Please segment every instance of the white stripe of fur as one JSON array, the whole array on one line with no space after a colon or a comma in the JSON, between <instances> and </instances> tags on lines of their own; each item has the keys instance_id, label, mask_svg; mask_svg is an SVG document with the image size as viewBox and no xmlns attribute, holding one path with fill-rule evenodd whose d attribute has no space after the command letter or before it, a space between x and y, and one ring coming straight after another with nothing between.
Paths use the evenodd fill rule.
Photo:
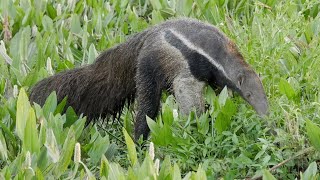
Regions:
<instances>
[{"instance_id":1,"label":"white stripe of fur","mask_svg":"<svg viewBox=\"0 0 320 180\"><path fill-rule=\"evenodd\" d=\"M184 36L181 34L172 29L169 30L179 39L189 48L196 51L200 54L207 58L211 64L213 64L219 71L223 73L224 76L228 79L230 79L227 75L222 65L217 62L208 54L201 48L196 46Z\"/></svg>"}]
</instances>

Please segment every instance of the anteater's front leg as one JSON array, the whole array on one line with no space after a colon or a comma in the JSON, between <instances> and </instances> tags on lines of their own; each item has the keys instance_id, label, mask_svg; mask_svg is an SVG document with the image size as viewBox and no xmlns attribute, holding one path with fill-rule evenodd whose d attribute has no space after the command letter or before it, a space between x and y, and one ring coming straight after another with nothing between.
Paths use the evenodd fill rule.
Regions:
<instances>
[{"instance_id":1,"label":"anteater's front leg","mask_svg":"<svg viewBox=\"0 0 320 180\"><path fill-rule=\"evenodd\" d=\"M135 139L137 140L142 134L144 139L147 139L149 132L150 131L146 121L146 115L151 118L154 119L157 115L159 108L160 101L161 95L161 76L157 75L156 71L156 64L153 62L146 59L141 59L137 70L136 81L136 91L137 105L138 105L137 109L137 113L135 123Z\"/></svg>"},{"instance_id":2,"label":"anteater's front leg","mask_svg":"<svg viewBox=\"0 0 320 180\"><path fill-rule=\"evenodd\" d=\"M196 113L199 115L204 112L204 102L203 93L205 85L205 83L201 81L200 81L193 76L192 76L190 72L184 72L182 73L181 73L174 79L173 84L173 89L175 98L179 105L180 111L183 115L189 115L189 114L192 110L196 110Z\"/></svg>"}]
</instances>

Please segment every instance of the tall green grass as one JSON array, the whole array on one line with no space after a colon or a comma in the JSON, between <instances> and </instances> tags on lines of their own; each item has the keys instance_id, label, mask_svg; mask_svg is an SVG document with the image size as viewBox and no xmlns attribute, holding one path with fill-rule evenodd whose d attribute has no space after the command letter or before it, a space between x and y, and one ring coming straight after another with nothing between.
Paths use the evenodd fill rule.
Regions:
<instances>
[{"instance_id":1,"label":"tall green grass","mask_svg":"<svg viewBox=\"0 0 320 180\"><path fill-rule=\"evenodd\" d=\"M182 177L186 179L213 179L222 178L227 179L257 177L261 176L265 179L295 179L319 179L320 121L320 57L319 53L320 43L319 33L320 29L319 0L276 1L272 0L128 0L78 0L39 1L31 0L1 0L0 5L0 73L0 179L45 179L49 178L90 179L139 179L148 177L154 179L178 179ZM134 112L126 107L120 118L121 122L99 122L85 126L86 118L77 116L70 107L65 114L61 114L65 102L58 103L54 92L47 100L43 107L29 103L27 93L29 88L42 79L58 72L92 63L100 52L126 40L130 35L143 30L152 25L177 17L192 17L215 25L235 41L246 60L260 75L270 103L270 116L265 119L259 118L252 109L238 95L229 93L225 88L219 94L209 87L206 90L206 103L210 105L207 112L198 117L192 112L189 117L180 117L173 96L163 95L162 108L156 122L148 118L148 124L151 130L151 139L146 142L139 141L135 146L129 135L132 134ZM155 149L149 148L150 141L154 143ZM154 155L150 156L148 151L154 151ZM276 166L283 162L282 166Z\"/></svg>"}]
</instances>

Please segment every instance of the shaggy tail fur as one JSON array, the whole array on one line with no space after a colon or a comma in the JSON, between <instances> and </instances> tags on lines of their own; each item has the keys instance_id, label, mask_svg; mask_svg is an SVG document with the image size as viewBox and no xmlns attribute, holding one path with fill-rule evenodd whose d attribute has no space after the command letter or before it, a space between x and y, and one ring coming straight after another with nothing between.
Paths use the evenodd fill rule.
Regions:
<instances>
[{"instance_id":1,"label":"shaggy tail fur","mask_svg":"<svg viewBox=\"0 0 320 180\"><path fill-rule=\"evenodd\" d=\"M102 53L93 64L60 73L42 80L32 88L29 101L37 103L42 106L51 92L56 91L58 102L67 96L67 102L66 107L70 106L74 108L75 112L79 115L82 113L87 116L89 120L110 115L116 118L116 114L121 112L126 102L131 103L134 101L135 91L135 86L136 86L134 78L136 74L137 56L142 45L145 32L143 32L135 35L125 43L123 43Z\"/></svg>"}]
</instances>

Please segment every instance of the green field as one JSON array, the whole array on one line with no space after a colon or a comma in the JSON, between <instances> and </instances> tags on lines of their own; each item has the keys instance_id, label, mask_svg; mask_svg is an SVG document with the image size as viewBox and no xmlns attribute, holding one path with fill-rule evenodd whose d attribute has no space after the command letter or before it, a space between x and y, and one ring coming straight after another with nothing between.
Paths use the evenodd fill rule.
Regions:
<instances>
[{"instance_id":1,"label":"green field","mask_svg":"<svg viewBox=\"0 0 320 180\"><path fill-rule=\"evenodd\" d=\"M35 0L0 0L0 175L0 179L153 179L248 179L252 178L275 179L319 179L320 157L320 0L156 0L36 0ZM148 120L151 133L149 140L133 143L130 137L133 133L134 107L125 108L119 121L99 121L86 125L86 117L78 117L71 108L61 115L64 103L57 102L55 93L51 94L43 107L29 103L28 96L30 88L37 82L44 78L62 71L93 63L99 53L126 40L133 34L166 20L181 17L191 17L215 25L236 43L247 62L260 74L270 105L270 115L262 120L247 103L237 94L233 94L225 89L218 91L208 87L205 95L208 111L197 118L192 112L188 118L180 117L173 96L163 93L161 113L156 122Z\"/></svg>"}]
</instances>

